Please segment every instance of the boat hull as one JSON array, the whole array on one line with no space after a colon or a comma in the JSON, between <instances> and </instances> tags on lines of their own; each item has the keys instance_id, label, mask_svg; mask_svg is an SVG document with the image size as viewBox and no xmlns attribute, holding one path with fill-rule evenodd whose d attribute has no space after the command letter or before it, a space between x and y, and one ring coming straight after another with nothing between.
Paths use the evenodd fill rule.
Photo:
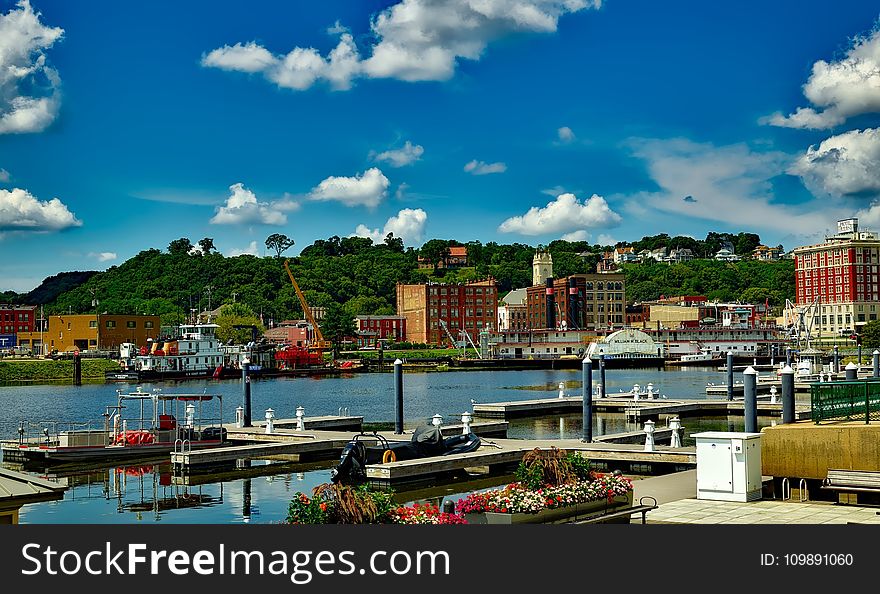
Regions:
<instances>
[{"instance_id":1,"label":"boat hull","mask_svg":"<svg viewBox=\"0 0 880 594\"><path fill-rule=\"evenodd\" d=\"M170 454L174 449L174 443L166 443L146 444L134 446L95 446L73 447L43 447L30 445L22 446L16 442L2 442L3 462L39 462L45 464L63 464L81 462L119 462L143 459ZM206 440L191 443L192 449L203 449L222 445L221 440Z\"/></svg>"}]
</instances>

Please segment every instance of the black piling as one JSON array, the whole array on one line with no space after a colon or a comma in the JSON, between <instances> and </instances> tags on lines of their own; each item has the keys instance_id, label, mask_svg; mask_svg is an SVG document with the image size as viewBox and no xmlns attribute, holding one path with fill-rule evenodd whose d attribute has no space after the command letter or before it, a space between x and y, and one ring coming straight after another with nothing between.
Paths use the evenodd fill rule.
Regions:
<instances>
[{"instance_id":1,"label":"black piling","mask_svg":"<svg viewBox=\"0 0 880 594\"><path fill-rule=\"evenodd\" d=\"M592 443L592 363L588 355L582 361L582 392L583 404L582 408L583 424L582 442Z\"/></svg>"},{"instance_id":2,"label":"black piling","mask_svg":"<svg viewBox=\"0 0 880 594\"><path fill-rule=\"evenodd\" d=\"M80 386L82 385L82 362L80 353L78 351L74 353L73 360L73 385Z\"/></svg>"},{"instance_id":3,"label":"black piling","mask_svg":"<svg viewBox=\"0 0 880 594\"><path fill-rule=\"evenodd\" d=\"M403 375L402 360L398 359L394 363L395 395L395 410L396 414L395 429L395 434L403 434L404 430L403 397Z\"/></svg>"},{"instance_id":4,"label":"black piling","mask_svg":"<svg viewBox=\"0 0 880 594\"><path fill-rule=\"evenodd\" d=\"M733 387L734 383L733 366L733 351L728 351L726 356L727 372L727 400L732 402L733 398Z\"/></svg>"},{"instance_id":5,"label":"black piling","mask_svg":"<svg viewBox=\"0 0 880 594\"><path fill-rule=\"evenodd\" d=\"M783 424L790 424L795 422L795 404L794 381L794 371L790 366L786 366L781 373L782 409L783 407L782 420Z\"/></svg>"},{"instance_id":6,"label":"black piling","mask_svg":"<svg viewBox=\"0 0 880 594\"><path fill-rule=\"evenodd\" d=\"M251 406L251 384L249 374L249 362L242 362L242 391L243 401L242 405L244 410L243 415L243 427L252 427Z\"/></svg>"},{"instance_id":7,"label":"black piling","mask_svg":"<svg viewBox=\"0 0 880 594\"><path fill-rule=\"evenodd\" d=\"M750 367L745 370L743 375L744 391L744 405L745 427L745 432L750 433L758 433L757 418L757 371Z\"/></svg>"}]
</instances>

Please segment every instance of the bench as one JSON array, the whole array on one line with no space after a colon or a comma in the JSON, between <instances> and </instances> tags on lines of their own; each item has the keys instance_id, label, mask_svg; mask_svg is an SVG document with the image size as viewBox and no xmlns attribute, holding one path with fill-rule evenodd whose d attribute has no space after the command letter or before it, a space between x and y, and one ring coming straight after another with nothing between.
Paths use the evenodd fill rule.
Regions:
<instances>
[{"instance_id":1,"label":"bench","mask_svg":"<svg viewBox=\"0 0 880 594\"><path fill-rule=\"evenodd\" d=\"M823 482L821 489L832 490L841 492L862 493L880 493L880 472L874 471L840 470L842 469L828 469L826 478Z\"/></svg>"},{"instance_id":2,"label":"bench","mask_svg":"<svg viewBox=\"0 0 880 594\"><path fill-rule=\"evenodd\" d=\"M574 524L591 524L607 522L608 520L632 516L633 514L642 513L642 524L646 524L646 513L659 507L655 498L650 496L644 496L639 499L639 505L635 505L625 509L596 516L585 520L574 522Z\"/></svg>"}]
</instances>

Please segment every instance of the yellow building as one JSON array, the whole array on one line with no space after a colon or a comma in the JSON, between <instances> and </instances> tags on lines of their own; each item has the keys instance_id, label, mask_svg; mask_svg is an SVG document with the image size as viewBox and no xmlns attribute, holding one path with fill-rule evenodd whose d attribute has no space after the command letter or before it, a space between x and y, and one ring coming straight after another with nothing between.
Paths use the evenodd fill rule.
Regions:
<instances>
[{"instance_id":1,"label":"yellow building","mask_svg":"<svg viewBox=\"0 0 880 594\"><path fill-rule=\"evenodd\" d=\"M63 352L78 350L116 350L121 343L128 342L143 346L147 343L148 338L155 340L159 337L160 327L160 316L154 315L80 314L47 315L47 328L45 332L21 332L17 334L18 345L30 347L35 352L49 353L53 351ZM45 349L40 349L41 339Z\"/></svg>"}]
</instances>

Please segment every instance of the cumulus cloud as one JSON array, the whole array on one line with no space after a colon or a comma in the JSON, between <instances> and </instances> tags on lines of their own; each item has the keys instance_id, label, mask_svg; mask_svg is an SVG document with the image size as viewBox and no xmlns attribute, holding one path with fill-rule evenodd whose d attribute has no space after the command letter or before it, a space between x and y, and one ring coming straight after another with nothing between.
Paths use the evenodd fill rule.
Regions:
<instances>
[{"instance_id":1,"label":"cumulus cloud","mask_svg":"<svg viewBox=\"0 0 880 594\"><path fill-rule=\"evenodd\" d=\"M258 256L259 253L256 241L251 241L247 247L243 249L234 248L229 251L229 256L234 257L244 255L249 255Z\"/></svg>"},{"instance_id":2,"label":"cumulus cloud","mask_svg":"<svg viewBox=\"0 0 880 594\"><path fill-rule=\"evenodd\" d=\"M801 177L808 188L816 195L825 194L835 196L880 195L880 129L876 129L853 130L826 139L817 146L812 146L791 165L787 172Z\"/></svg>"},{"instance_id":3,"label":"cumulus cloud","mask_svg":"<svg viewBox=\"0 0 880 594\"><path fill-rule=\"evenodd\" d=\"M117 252L89 252L88 256L95 259L100 262L105 262L115 260L117 259Z\"/></svg>"},{"instance_id":4,"label":"cumulus cloud","mask_svg":"<svg viewBox=\"0 0 880 594\"><path fill-rule=\"evenodd\" d=\"M464 171L472 174L473 175L484 175L505 172L507 168L506 164L502 162L486 163L482 161L473 160L464 165Z\"/></svg>"},{"instance_id":5,"label":"cumulus cloud","mask_svg":"<svg viewBox=\"0 0 880 594\"><path fill-rule=\"evenodd\" d=\"M420 159L424 152L424 148L419 145L413 145L408 139L402 148L389 150L376 154L371 152L371 157L378 162L386 162L393 167L402 167L411 164Z\"/></svg>"},{"instance_id":6,"label":"cumulus cloud","mask_svg":"<svg viewBox=\"0 0 880 594\"><path fill-rule=\"evenodd\" d=\"M565 241L572 242L588 241L590 238L590 234L585 230L579 230L572 232L561 235L561 239Z\"/></svg>"},{"instance_id":7,"label":"cumulus cloud","mask_svg":"<svg viewBox=\"0 0 880 594\"><path fill-rule=\"evenodd\" d=\"M374 243L381 243L390 232L396 237L401 238L406 243L411 245L420 242L423 238L425 228L427 220L427 213L421 209L402 209L396 215L389 218L381 231L377 229L371 229L362 224L358 225L353 236L372 238Z\"/></svg>"},{"instance_id":8,"label":"cumulus cloud","mask_svg":"<svg viewBox=\"0 0 880 594\"><path fill-rule=\"evenodd\" d=\"M82 222L78 220L58 198L54 198L48 201L39 200L24 189L15 188L11 190L0 189L0 231L32 231L36 232L57 231L72 227L81 226Z\"/></svg>"},{"instance_id":9,"label":"cumulus cloud","mask_svg":"<svg viewBox=\"0 0 880 594\"><path fill-rule=\"evenodd\" d=\"M479 60L488 44L495 40L516 33L552 33L556 31L559 16L601 6L601 0L402 0L380 12L371 22L371 39L375 40L367 57L363 59L349 31L337 22L327 33L339 36L339 42L326 58L313 48L296 47L287 54L274 54L254 42L223 46L203 56L202 66L252 73L258 72L278 86L300 90L308 88L319 81L325 81L338 90L348 89L356 78L392 78L407 81L441 81L451 78L460 59Z\"/></svg>"},{"instance_id":10,"label":"cumulus cloud","mask_svg":"<svg viewBox=\"0 0 880 594\"><path fill-rule=\"evenodd\" d=\"M814 63L811 74L803 87L804 95L814 107L801 107L787 117L778 112L762 119L762 123L791 128L826 129L842 123L851 117L862 114L880 112L880 29L875 28L870 34L856 37L845 55L840 60L829 62L821 60Z\"/></svg>"},{"instance_id":11,"label":"cumulus cloud","mask_svg":"<svg viewBox=\"0 0 880 594\"><path fill-rule=\"evenodd\" d=\"M707 143L698 143L682 138L669 139L636 139L629 143L634 155L646 163L649 176L660 187L659 191L643 192L630 196L628 206L648 217L653 210L726 223L734 220L741 225L789 232L793 229L800 229L807 233L826 227L838 214L818 199L801 205L782 204L776 201L771 180L785 173L791 162L791 156L775 151L756 152L744 144L717 146ZM683 196L697 197L692 201L683 200Z\"/></svg>"},{"instance_id":12,"label":"cumulus cloud","mask_svg":"<svg viewBox=\"0 0 880 594\"><path fill-rule=\"evenodd\" d=\"M603 197L594 194L588 199L582 202L573 194L567 193L560 195L544 207L532 207L525 215L511 217L502 222L498 230L505 233L513 232L531 236L578 231L587 228L615 226L621 222L621 217L611 209Z\"/></svg>"},{"instance_id":13,"label":"cumulus cloud","mask_svg":"<svg viewBox=\"0 0 880 594\"><path fill-rule=\"evenodd\" d=\"M38 132L44 130L56 117L60 101L60 79L56 71L47 64L46 51L63 36L64 29L46 26L40 22L40 13L35 13L28 0L20 0L15 7L5 14L0 14L0 134Z\"/></svg>"},{"instance_id":14,"label":"cumulus cloud","mask_svg":"<svg viewBox=\"0 0 880 594\"><path fill-rule=\"evenodd\" d=\"M360 206L375 207L383 200L386 195L390 183L387 177L377 168L372 168L360 174L351 177L337 176L331 176L325 179L312 189L308 196L309 200L320 201L338 201L349 207Z\"/></svg>"},{"instance_id":15,"label":"cumulus cloud","mask_svg":"<svg viewBox=\"0 0 880 594\"><path fill-rule=\"evenodd\" d=\"M569 143L574 141L576 137L572 129L566 126L558 128L557 133L559 141L563 143Z\"/></svg>"},{"instance_id":16,"label":"cumulus cloud","mask_svg":"<svg viewBox=\"0 0 880 594\"><path fill-rule=\"evenodd\" d=\"M10 179L10 173L6 170L2 168L0 168L0 183L4 183L9 181Z\"/></svg>"},{"instance_id":17,"label":"cumulus cloud","mask_svg":"<svg viewBox=\"0 0 880 594\"><path fill-rule=\"evenodd\" d=\"M287 218L283 211L290 206L283 202L280 209L277 203L273 204L265 202L260 202L252 191L244 187L243 183L237 183L228 187L231 193L223 206L218 207L216 212L209 222L213 224L251 224L282 225L287 222Z\"/></svg>"},{"instance_id":18,"label":"cumulus cloud","mask_svg":"<svg viewBox=\"0 0 880 594\"><path fill-rule=\"evenodd\" d=\"M616 239L609 235L605 234L600 234L597 238L597 243L600 245L615 245L619 242Z\"/></svg>"}]
</instances>

